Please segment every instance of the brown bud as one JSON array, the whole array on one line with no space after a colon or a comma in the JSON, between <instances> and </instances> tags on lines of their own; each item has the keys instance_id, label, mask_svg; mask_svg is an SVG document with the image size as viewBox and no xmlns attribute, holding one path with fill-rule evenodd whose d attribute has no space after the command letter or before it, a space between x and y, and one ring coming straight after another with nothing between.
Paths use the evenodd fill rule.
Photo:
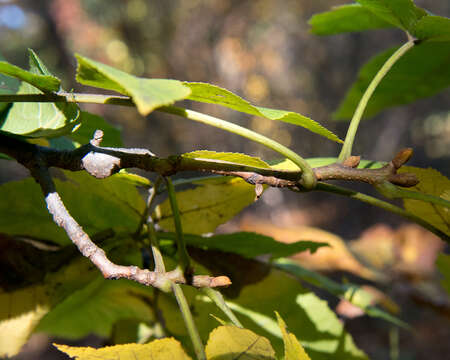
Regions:
<instances>
[{"instance_id":1,"label":"brown bud","mask_svg":"<svg viewBox=\"0 0 450 360\"><path fill-rule=\"evenodd\" d=\"M401 150L396 154L396 155L392 161L393 165L394 165L395 169L398 169L403 165L410 159L413 154L413 149L411 148L406 148Z\"/></svg>"},{"instance_id":2,"label":"brown bud","mask_svg":"<svg viewBox=\"0 0 450 360\"><path fill-rule=\"evenodd\" d=\"M403 173L399 174L393 174L389 175L388 180L393 184L403 187L411 187L416 185L420 182L419 181L415 174L409 173Z\"/></svg>"},{"instance_id":3,"label":"brown bud","mask_svg":"<svg viewBox=\"0 0 450 360\"><path fill-rule=\"evenodd\" d=\"M343 163L343 165L347 167L355 168L359 165L360 161L360 156L349 156Z\"/></svg>"}]
</instances>

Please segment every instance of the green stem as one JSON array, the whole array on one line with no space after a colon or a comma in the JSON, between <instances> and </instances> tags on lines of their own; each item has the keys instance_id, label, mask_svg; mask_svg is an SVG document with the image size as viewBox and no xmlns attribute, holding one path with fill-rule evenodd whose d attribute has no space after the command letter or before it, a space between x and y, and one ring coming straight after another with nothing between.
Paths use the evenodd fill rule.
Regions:
<instances>
[{"instance_id":1,"label":"green stem","mask_svg":"<svg viewBox=\"0 0 450 360\"><path fill-rule=\"evenodd\" d=\"M177 250L179 258L179 260L185 274L190 272L190 259L187 251L182 228L181 219L177 202L175 190L172 182L170 178L166 177L165 180L172 212L173 216L176 233Z\"/></svg>"},{"instance_id":2,"label":"green stem","mask_svg":"<svg viewBox=\"0 0 450 360\"><path fill-rule=\"evenodd\" d=\"M187 329L192 342L198 360L206 360L206 357L201 339L195 324L193 317L186 299L184 295L180 285L173 283L172 288L184 320Z\"/></svg>"},{"instance_id":3,"label":"green stem","mask_svg":"<svg viewBox=\"0 0 450 360\"><path fill-rule=\"evenodd\" d=\"M450 237L429 223L425 221L421 218L410 213L403 209L399 207L371 196L365 194L341 187L320 182L316 185L316 190L328 192L346 196L373 205L401 216L420 225L438 236L446 242L450 242Z\"/></svg>"},{"instance_id":4,"label":"green stem","mask_svg":"<svg viewBox=\"0 0 450 360\"><path fill-rule=\"evenodd\" d=\"M227 304L224 299L221 293L218 291L211 288L202 288L202 290L227 316L234 325L238 327L243 328L242 324L239 321Z\"/></svg>"},{"instance_id":5,"label":"green stem","mask_svg":"<svg viewBox=\"0 0 450 360\"><path fill-rule=\"evenodd\" d=\"M373 93L381 81L395 63L399 59L410 49L414 46L414 41L410 40L394 52L388 60L383 65L372 80L362 97L351 120L346 136L341 152L338 160L342 162L350 156L352 152L352 148L357 130L361 119L367 105Z\"/></svg>"},{"instance_id":6,"label":"green stem","mask_svg":"<svg viewBox=\"0 0 450 360\"><path fill-rule=\"evenodd\" d=\"M156 110L184 117L188 119L210 125L241 136L263 145L281 154L296 164L303 171L302 180L302 185L307 189L313 189L316 183L316 178L310 165L300 156L288 148L271 139L246 128L240 126L218 118L190 110L176 107L174 106L164 106L157 109Z\"/></svg>"}]
</instances>

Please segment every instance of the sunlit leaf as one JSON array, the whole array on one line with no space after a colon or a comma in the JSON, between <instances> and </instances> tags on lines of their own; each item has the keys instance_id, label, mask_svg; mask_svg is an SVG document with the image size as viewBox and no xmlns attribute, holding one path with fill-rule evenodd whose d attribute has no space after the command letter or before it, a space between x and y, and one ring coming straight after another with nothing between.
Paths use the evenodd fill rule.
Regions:
<instances>
[{"instance_id":1,"label":"sunlit leaf","mask_svg":"<svg viewBox=\"0 0 450 360\"><path fill-rule=\"evenodd\" d=\"M389 23L406 31L412 31L417 23L422 17L427 15L426 11L416 6L412 0L355 0L360 4L370 11L376 16Z\"/></svg>"},{"instance_id":2,"label":"sunlit leaf","mask_svg":"<svg viewBox=\"0 0 450 360\"><path fill-rule=\"evenodd\" d=\"M234 272L239 279L232 278L233 284L228 290L232 291L234 286L238 283L245 284L233 298L226 298L227 303L245 328L267 338L281 358L284 346L282 333L273 315L276 309L284 319L288 319L290 332L300 341L311 358L315 360L325 360L329 359L346 360L367 359L366 355L356 347L350 334L345 331L341 322L329 308L326 302L321 300L311 292L303 287L298 280L285 273L255 262L234 262L226 266L224 262L219 260L224 254L210 260L214 263L218 263L220 271L227 274ZM189 287L182 287L194 312L194 319L204 342L214 325L208 313L221 315L213 302L205 295ZM160 304L169 331L178 337L187 338L187 334L175 300L167 295L163 295ZM226 297L228 291L223 291Z\"/></svg>"},{"instance_id":3,"label":"sunlit leaf","mask_svg":"<svg viewBox=\"0 0 450 360\"><path fill-rule=\"evenodd\" d=\"M16 78L23 81L44 92L55 92L59 90L60 84L60 80L48 73L47 74L42 71L38 72L31 69L28 71L22 69L5 61L0 61L0 73ZM32 60L36 64L34 60L38 56L30 49L30 64Z\"/></svg>"},{"instance_id":4,"label":"sunlit leaf","mask_svg":"<svg viewBox=\"0 0 450 360\"><path fill-rule=\"evenodd\" d=\"M220 326L212 331L205 349L208 360L242 359L243 360L263 360L276 359L274 351L268 339L258 335L247 329L242 329L235 326Z\"/></svg>"},{"instance_id":5,"label":"sunlit leaf","mask_svg":"<svg viewBox=\"0 0 450 360\"><path fill-rule=\"evenodd\" d=\"M107 281L100 275L86 286L72 293L43 317L36 329L55 336L76 339L86 336L92 333L107 337L111 335L113 324L122 319L138 319L146 322L154 320L152 311L145 299L152 295L152 289L128 280Z\"/></svg>"},{"instance_id":6,"label":"sunlit leaf","mask_svg":"<svg viewBox=\"0 0 450 360\"><path fill-rule=\"evenodd\" d=\"M18 102L13 104L7 112L3 113L0 122L0 130L29 137L54 137L69 133L78 126L80 111L77 105L73 103L50 103L28 102ZM19 88L18 94L38 94L49 91L55 91L59 89L59 80L54 78L57 82L56 90L44 81L41 82L42 78L49 78L53 79L48 70L34 52L30 50L30 73L37 77L37 81L23 81Z\"/></svg>"},{"instance_id":7,"label":"sunlit leaf","mask_svg":"<svg viewBox=\"0 0 450 360\"><path fill-rule=\"evenodd\" d=\"M110 346L97 349L89 347L75 347L64 345L54 344L58 349L73 358L80 360L91 360L95 359L100 360L109 360L113 359L118 360L127 360L131 359L138 360L189 360L191 359L185 352L178 341L172 338L161 339L155 340L147 344L130 344Z\"/></svg>"},{"instance_id":8,"label":"sunlit leaf","mask_svg":"<svg viewBox=\"0 0 450 360\"><path fill-rule=\"evenodd\" d=\"M75 290L87 283L92 278L93 272L88 269L92 267L88 259L78 259L56 273L51 273L46 276L42 275L46 282L43 282L12 291L0 290L0 356L12 356L18 353L42 318L49 312L54 305L65 298L70 292ZM35 274L30 273L30 278ZM30 271L37 271L30 268Z\"/></svg>"},{"instance_id":9,"label":"sunlit leaf","mask_svg":"<svg viewBox=\"0 0 450 360\"><path fill-rule=\"evenodd\" d=\"M190 82L183 82L184 85L189 87L193 92L187 98L194 101L216 104L227 107L232 109L238 111L272 120L277 120L301 126L315 133L334 141L341 142L341 140L334 134L315 121L307 117L297 113L283 110L278 110L254 106L247 101L227 90L211 84Z\"/></svg>"},{"instance_id":10,"label":"sunlit leaf","mask_svg":"<svg viewBox=\"0 0 450 360\"><path fill-rule=\"evenodd\" d=\"M377 16L369 10L359 4L347 4L345 5L337 6L326 12L313 15L309 21L311 28L311 32L317 35L331 35L346 32L355 32L373 29L393 27L393 24L390 23Z\"/></svg>"},{"instance_id":11,"label":"sunlit leaf","mask_svg":"<svg viewBox=\"0 0 450 360\"><path fill-rule=\"evenodd\" d=\"M80 126L74 132L69 135L70 138L76 142L81 145L87 144L93 137L94 133L96 129L102 130L104 134L101 146L106 147L119 147L123 146L121 135L121 131L119 129L105 121L105 119L100 116L85 111L81 111L79 120Z\"/></svg>"},{"instance_id":12,"label":"sunlit leaf","mask_svg":"<svg viewBox=\"0 0 450 360\"><path fill-rule=\"evenodd\" d=\"M189 234L185 234L184 238L187 244L204 249L214 249L238 254L244 257L253 258L263 255L270 255L271 258L277 258L286 256L290 256L297 253L308 250L313 254L318 248L329 245L327 243L323 243L308 241L299 241L288 244L276 241L272 237L250 232L238 232L238 233L214 235L215 236L205 237ZM176 234L170 233L160 233L159 236L162 239L174 239Z\"/></svg>"},{"instance_id":13,"label":"sunlit leaf","mask_svg":"<svg viewBox=\"0 0 450 360\"><path fill-rule=\"evenodd\" d=\"M28 339L30 335L40 320L49 310L48 297L44 286L35 286L35 287L17 291L10 294L0 292L0 357L8 356L9 357L17 354Z\"/></svg>"},{"instance_id":14,"label":"sunlit leaf","mask_svg":"<svg viewBox=\"0 0 450 360\"><path fill-rule=\"evenodd\" d=\"M227 163L240 164L254 167L265 168L271 167L265 162L259 158L250 156L245 154L238 153L222 152L217 152L205 150L199 150L183 154L182 157L187 158L203 160L209 160L215 162L222 162Z\"/></svg>"},{"instance_id":15,"label":"sunlit leaf","mask_svg":"<svg viewBox=\"0 0 450 360\"><path fill-rule=\"evenodd\" d=\"M0 71L0 95L15 94L21 82L17 80L18 79L2 74ZM9 103L5 102L0 102L0 113L4 110L9 106ZM0 54L0 61L5 61L4 57Z\"/></svg>"},{"instance_id":16,"label":"sunlit leaf","mask_svg":"<svg viewBox=\"0 0 450 360\"><path fill-rule=\"evenodd\" d=\"M115 173L115 178L122 180L136 186L146 187L147 188L152 186L152 182L148 179L145 177L132 173L129 172L124 169L121 169L116 175Z\"/></svg>"},{"instance_id":17,"label":"sunlit leaf","mask_svg":"<svg viewBox=\"0 0 450 360\"><path fill-rule=\"evenodd\" d=\"M83 172L64 172L61 179L55 179L57 189L63 201L71 214L89 235L104 230L113 228L119 231L135 232L140 221L141 213L145 207L145 203L135 187L135 186L113 176L106 179L98 180ZM28 236L51 241L61 244L69 244L70 240L62 229L55 224L47 210L40 187L33 179L29 178L24 180L5 183L0 186L0 211L3 215L0 219L0 231L6 234Z\"/></svg>"},{"instance_id":18,"label":"sunlit leaf","mask_svg":"<svg viewBox=\"0 0 450 360\"><path fill-rule=\"evenodd\" d=\"M76 55L78 64L76 80L83 84L115 91L130 96L142 115L146 115L158 107L171 104L178 100L186 98L191 92L188 87L176 80L139 78L104 64L87 58L80 55Z\"/></svg>"},{"instance_id":19,"label":"sunlit leaf","mask_svg":"<svg viewBox=\"0 0 450 360\"><path fill-rule=\"evenodd\" d=\"M387 74L378 86L368 103L364 113L364 117L371 117L386 108L410 103L418 99L435 95L450 85L450 45L449 41L433 42L425 41L415 46L401 57ZM364 65L360 71L357 79L334 115L338 119L350 119L354 112L363 94L366 90L370 82L381 67L397 48L393 48L375 56Z\"/></svg>"},{"instance_id":20,"label":"sunlit leaf","mask_svg":"<svg viewBox=\"0 0 450 360\"><path fill-rule=\"evenodd\" d=\"M197 188L177 192L176 196L180 212L183 231L187 233L198 234L202 234L212 232L221 224L225 223L236 215L244 208L254 202L255 198L254 186L251 185L239 178L231 178L227 177L209 181L196 181ZM156 210L158 223L163 229L170 231L174 231L174 227L170 203L167 198Z\"/></svg>"},{"instance_id":21,"label":"sunlit leaf","mask_svg":"<svg viewBox=\"0 0 450 360\"><path fill-rule=\"evenodd\" d=\"M289 332L286 325L284 321L281 317L278 312L276 312L277 320L283 336L284 348L285 352L284 359L287 360L312 360L305 351L295 335Z\"/></svg>"},{"instance_id":22,"label":"sunlit leaf","mask_svg":"<svg viewBox=\"0 0 450 360\"><path fill-rule=\"evenodd\" d=\"M410 190L420 192L438 197L442 197L446 200L450 200L450 180L436 170L431 168L425 169L414 167L405 166L400 169L400 173L404 172L413 173L420 181L417 185L408 189ZM448 235L450 235L450 209L448 208L418 200L404 199L404 206L406 210L420 217Z\"/></svg>"}]
</instances>

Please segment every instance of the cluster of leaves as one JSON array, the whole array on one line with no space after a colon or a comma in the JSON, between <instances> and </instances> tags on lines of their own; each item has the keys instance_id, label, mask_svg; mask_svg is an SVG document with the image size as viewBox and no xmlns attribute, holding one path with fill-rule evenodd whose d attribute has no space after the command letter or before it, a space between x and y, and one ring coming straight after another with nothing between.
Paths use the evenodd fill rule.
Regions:
<instances>
[{"instance_id":1,"label":"cluster of leaves","mask_svg":"<svg viewBox=\"0 0 450 360\"><path fill-rule=\"evenodd\" d=\"M204 293L189 287L184 288L202 341L207 342L206 355L209 360L242 353L249 357L269 359L284 355L286 359L366 359L366 355L358 349L328 304L302 285L299 279L350 301L371 316L380 317L399 326L405 325L390 314L372 305L370 294L351 284L339 284L284 258L302 251L314 252L327 244L304 240L289 244L277 243L273 238L254 233L241 233L207 236L255 200L254 187L240 178L211 177L174 182L176 186L188 183L194 188L176 191L186 241L197 272L229 275L235 284L225 292L227 306L240 316L244 329L226 324L217 313L217 307ZM32 332L41 332L73 339L93 333L103 336L114 336L117 342L143 342L163 335L176 337L189 353L192 349L175 298L171 295L124 280L106 281L88 261L77 254L63 230L57 227L47 211L38 185L31 179L3 184L0 188L1 273L5 275L0 284L0 356L16 354ZM367 117L387 107L411 102L419 98L432 95L450 84L448 63L450 54L450 19L430 15L407 0L360 0L355 4L345 5L311 18L312 32L323 35L388 27L400 28L420 41L398 61L376 90L366 109ZM143 267L146 246L145 234L136 235L147 206L138 189L154 186L149 180L125 171L100 181L86 174L58 171L55 185L71 214L116 263ZM298 125L336 142L342 142L337 136L313 120L298 113L255 106L229 91L210 84L139 78L82 56L78 55L77 80L82 84L117 92L130 98L142 116L184 99L215 104L260 117ZM0 131L59 149L73 149L89 141L96 128L105 132L103 146L118 147L122 145L119 131L100 117L81 110L74 101L53 102L1 102ZM441 199L440 205L415 199L410 193L403 206L449 236L450 213L444 202L450 200L450 181L434 169L409 168L404 171L416 173L421 181L412 191ZM0 89L0 96L9 94L63 96L67 99L77 94L64 93L59 79L52 75L36 54L30 50L30 70L26 71L4 61L0 62L0 79L11 91ZM163 339L144 345L133 345L95 350L58 347L68 354L82 359L92 356L107 358L110 351L125 357L130 353L137 358L190 358L175 339ZM391 49L377 56L362 68L357 80L336 113L337 118L350 118L368 84L395 49ZM176 264L173 214L168 200L163 200L151 215L160 228L157 233L168 268ZM182 155L189 158L285 170L298 170L298 166L286 158L271 164L247 155L198 151ZM448 257L441 255L438 264L446 279L444 285L448 291L450 274ZM321 158L307 161L312 167L333 163L337 159ZM117 97L100 95L96 102L113 103ZM269 254L270 262L260 262L256 258ZM361 168L381 165L362 161ZM290 334L281 317L288 319ZM222 324L219 328L210 313Z\"/></svg>"}]
</instances>

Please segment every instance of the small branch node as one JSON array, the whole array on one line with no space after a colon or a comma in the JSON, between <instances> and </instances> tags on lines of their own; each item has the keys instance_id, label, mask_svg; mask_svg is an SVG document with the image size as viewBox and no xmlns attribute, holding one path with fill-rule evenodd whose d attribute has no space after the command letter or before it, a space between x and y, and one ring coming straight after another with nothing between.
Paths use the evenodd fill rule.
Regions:
<instances>
[{"instance_id":1,"label":"small branch node","mask_svg":"<svg viewBox=\"0 0 450 360\"><path fill-rule=\"evenodd\" d=\"M91 145L96 146L100 146L102 139L103 141L103 136L104 134L102 130L98 129L95 132L93 137L91 141L90 140Z\"/></svg>"}]
</instances>

